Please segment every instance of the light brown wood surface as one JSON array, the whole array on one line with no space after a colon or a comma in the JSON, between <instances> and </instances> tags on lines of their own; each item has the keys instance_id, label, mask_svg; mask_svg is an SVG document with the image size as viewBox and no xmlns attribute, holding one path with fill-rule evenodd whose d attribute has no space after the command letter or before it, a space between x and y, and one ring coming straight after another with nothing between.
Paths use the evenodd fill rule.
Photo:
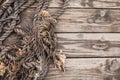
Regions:
<instances>
[{"instance_id":1,"label":"light brown wood surface","mask_svg":"<svg viewBox=\"0 0 120 80\"><path fill-rule=\"evenodd\" d=\"M110 9L111 10L105 9L68 9L59 19L59 21L56 27L56 32L120 32L120 26L119 28L120 22L120 17L118 16L120 16L119 12L120 14L120 10L116 10Z\"/></svg>"},{"instance_id":2,"label":"light brown wood surface","mask_svg":"<svg viewBox=\"0 0 120 80\"><path fill-rule=\"evenodd\" d=\"M65 72L61 72L57 70L59 69L55 69L53 65L52 67L51 65L49 73L46 79L47 80L105 80L105 78L109 78L108 77L112 79L113 80L115 79L114 78L116 79L115 80L119 80L120 78L120 77L115 77L117 76L119 76L117 72L114 71L117 70L120 64L120 58L79 58L79 59L74 58L70 59L72 58L66 60L65 68L66 70ZM108 68L107 64L106 66L107 62L109 64L111 64L110 69L111 69L110 71L106 71ZM109 80L111 79L106 79Z\"/></svg>"},{"instance_id":3,"label":"light brown wood surface","mask_svg":"<svg viewBox=\"0 0 120 80\"><path fill-rule=\"evenodd\" d=\"M72 8L120 8L120 1L118 0L70 0L69 2L69 6L67 7ZM59 0L52 0L52 1L49 7L60 7L60 5L61 1ZM36 7L36 5L35 5L31 7Z\"/></svg>"},{"instance_id":4,"label":"light brown wood surface","mask_svg":"<svg viewBox=\"0 0 120 80\"><path fill-rule=\"evenodd\" d=\"M59 45L58 50L63 50L63 54L64 52L67 56L68 57L113 57L117 56L115 57L120 57L120 34L118 33L57 33L58 39L58 44L59 42L58 47Z\"/></svg>"}]
</instances>

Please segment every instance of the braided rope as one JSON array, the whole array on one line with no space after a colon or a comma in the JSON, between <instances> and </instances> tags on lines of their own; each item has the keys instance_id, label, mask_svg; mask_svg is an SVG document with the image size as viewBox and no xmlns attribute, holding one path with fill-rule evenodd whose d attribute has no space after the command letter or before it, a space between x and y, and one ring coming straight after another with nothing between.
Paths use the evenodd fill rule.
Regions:
<instances>
[{"instance_id":1,"label":"braided rope","mask_svg":"<svg viewBox=\"0 0 120 80\"><path fill-rule=\"evenodd\" d=\"M19 59L18 57L15 57L9 54L6 54L9 59L15 61Z\"/></svg>"},{"instance_id":2,"label":"braided rope","mask_svg":"<svg viewBox=\"0 0 120 80\"><path fill-rule=\"evenodd\" d=\"M46 55L42 52L44 52L44 49L42 49L43 47L43 45L36 42L37 40L36 39L38 38L35 38L34 41L33 40L31 45L27 45L34 49L33 53L35 51L34 55L35 53L39 53L39 57L40 55L44 57L41 58L45 57L42 55ZM49 6L50 0L40 0L38 5L36 9L36 12L35 17L36 15L37 14L42 10L48 9L46 8ZM44 79L48 71L48 67L47 64L44 68L44 72L43 70L44 74L38 76L36 79L39 79L40 77L40 80ZM31 65L33 65L29 63L29 64L24 63L23 66L26 68L30 68L30 64ZM40 57L39 61L41 59ZM41 72L40 70L39 72ZM34 37L35 37L35 36L34 35ZM38 46L38 44L39 44L39 45ZM41 52L41 50L42 50L42 51ZM31 67L32 67L33 66L31 66ZM39 68L38 69L39 71Z\"/></svg>"},{"instance_id":3,"label":"braided rope","mask_svg":"<svg viewBox=\"0 0 120 80\"><path fill-rule=\"evenodd\" d=\"M23 30L15 28L14 30L17 34L21 35L24 35L25 33Z\"/></svg>"},{"instance_id":4,"label":"braided rope","mask_svg":"<svg viewBox=\"0 0 120 80\"><path fill-rule=\"evenodd\" d=\"M41 26L38 26L38 28L35 24L33 27L28 27L22 30L21 28L17 28L17 20L21 20L19 18L19 13L20 13L33 4L34 4L35 1L33 0L29 0L25 3L27 4L22 5L22 3L18 3L18 1L15 1L14 4L14 13L12 14L7 14L10 16L5 16L3 21L7 22L7 20L11 20L10 25L7 31L0 37L0 41L2 41L6 39L13 31L13 30L19 34L21 35L21 34L25 36L23 37L22 37L24 41L22 45L18 46L19 47L17 50L19 52L19 48L20 48L22 52L23 50L26 54L23 53L23 56L21 51L21 53L15 53L16 56L12 56L14 55L8 53L9 50L2 49L2 54L6 56L8 61L9 60L7 64L10 69L8 70L8 74L10 70L11 71L15 74L11 75L13 76L9 76L9 74L5 75L9 77L5 78L9 80L13 79L12 80L18 77L22 76L21 80L25 80L28 79L30 80L34 78L34 80L44 80L44 79L48 72L50 62L50 58L56 57L55 56L54 52L55 50L55 39L56 41L54 34L54 29L56 20L52 18L52 17L48 15L47 11L45 11L48 7L51 0L40 0L40 1L37 8L36 7L37 14L43 11L43 14L43 16L38 15L37 17L41 18L42 16L42 20L40 20L37 18L40 22ZM62 9L55 13L56 18L63 14L64 10L66 9L66 5L65 5L67 2L63 0L63 4ZM29 78L29 74L28 71L32 68L33 73L35 70L36 74L40 74L38 76L34 76L34 73L31 78L30 76ZM18 65L20 68L13 70L14 69L12 64L14 64L14 62L18 63L19 61L20 66ZM45 29L41 29L42 25L45 25ZM36 64L41 60L43 60L40 64ZM44 17L47 15L49 17ZM36 24L38 22L34 23ZM30 35L31 33L32 35L32 36ZM44 33L41 32L43 31ZM42 68L39 67L41 66ZM6 54L7 53L9 54ZM34 68L36 69L33 69Z\"/></svg>"},{"instance_id":5,"label":"braided rope","mask_svg":"<svg viewBox=\"0 0 120 80\"><path fill-rule=\"evenodd\" d=\"M19 6L18 6L18 3L15 4L15 13L12 16L14 16L15 19L14 20L13 19L10 26L10 29L7 31L0 37L0 40L1 42L6 39L10 35L11 32L13 32L14 27L15 28L16 25L18 23L16 21L17 18L18 18L18 14L27 8L35 2L34 0L27 1L29 2L22 6L22 4L24 4L25 2L22 2L21 4L19 4ZM21 5L22 7L20 8ZM21 9L19 10L19 8Z\"/></svg>"},{"instance_id":6,"label":"braided rope","mask_svg":"<svg viewBox=\"0 0 120 80\"><path fill-rule=\"evenodd\" d=\"M0 57L4 55L10 50L13 48L10 47L6 47L3 49L2 50L0 54Z\"/></svg>"},{"instance_id":7,"label":"braided rope","mask_svg":"<svg viewBox=\"0 0 120 80\"><path fill-rule=\"evenodd\" d=\"M0 17L4 12L15 0L8 0L10 1L6 0L6 2L4 2L0 10Z\"/></svg>"},{"instance_id":8,"label":"braided rope","mask_svg":"<svg viewBox=\"0 0 120 80\"><path fill-rule=\"evenodd\" d=\"M47 58L45 57L45 52L44 51L40 51L44 53L41 53L41 56L42 56L43 60L45 60L45 62L44 62L44 70L43 70L43 74L39 76L38 76L38 79L40 78L40 80L41 80L45 78L45 76L47 75L47 72L48 72L49 62L50 60L48 60L50 57L53 57L55 59L55 54L54 54L54 51L55 49L54 49L55 47L52 46L56 46L54 45L55 44L54 42L56 42L54 41L55 36L53 36L54 35L54 32L52 32L54 29L52 28L54 26L54 21L55 21L53 18L49 19L50 20L50 22L53 26L50 25L47 25L48 27L49 28L49 26L51 26L51 29L50 30L52 31L49 31L49 29L48 29L48 34L50 32L49 37L46 37L46 36L42 35L42 33L41 33L41 37L40 37L41 39L38 41L42 43L40 45L42 46L40 47L40 49L43 48L42 50L45 50L48 55ZM59 16L62 15L66 9L68 4L68 0L66 0L65 1L63 0L63 6L62 6L62 9L56 12L54 15L55 18L58 18ZM47 0L45 1L45 3L43 2L44 6L42 6L42 9L39 6L40 10L43 10L43 15L49 16L49 14L45 11L44 10L46 10L49 5L49 3L51 1ZM50 42L48 42L46 41L44 42L44 40L42 40L45 36L47 39L49 39ZM37 19L34 19L33 24L34 24L34 27L37 27L37 26L35 26L35 22ZM49 23L49 21L48 22L44 22L44 20L43 20L43 24L41 23L41 25L44 25L45 24L46 25L45 23ZM38 47L38 46L34 46L34 49L38 49L36 47ZM37 13L38 14L40 11ZM51 30L51 29L53 29L53 30ZM46 30L44 32L46 32ZM47 47L45 48L45 46ZM44 56L45 58L43 58ZM54 38L51 38L54 37ZM46 28L45 26L44 26ZM46 48L48 48L46 49ZM38 9L38 8L37 8ZM39 30L39 29L38 29ZM37 33L36 34L37 34ZM36 43L35 43L36 44ZM42 44L42 45L41 45ZM51 47L50 47L51 46ZM46 64L46 65L45 65Z\"/></svg>"},{"instance_id":9,"label":"braided rope","mask_svg":"<svg viewBox=\"0 0 120 80\"><path fill-rule=\"evenodd\" d=\"M35 0L28 0L28 2L24 5L20 7L19 13L23 11L35 3Z\"/></svg>"},{"instance_id":10,"label":"braided rope","mask_svg":"<svg viewBox=\"0 0 120 80\"><path fill-rule=\"evenodd\" d=\"M4 13L1 18L1 20L5 18L10 15L13 11L14 10L10 7L8 7L6 11ZM1 33L3 26L4 28L4 24L7 22L0 22L1 28L0 26L0 31Z\"/></svg>"},{"instance_id":11,"label":"braided rope","mask_svg":"<svg viewBox=\"0 0 120 80\"><path fill-rule=\"evenodd\" d=\"M46 10L48 7L51 0L44 0L44 4L42 8L42 10Z\"/></svg>"},{"instance_id":12,"label":"braided rope","mask_svg":"<svg viewBox=\"0 0 120 80\"><path fill-rule=\"evenodd\" d=\"M15 15L16 15L16 13L18 14L25 10L27 8L32 5L35 1L33 0L32 1L31 0L26 3L26 1L21 1L21 2L19 2L19 5L17 6L19 8L17 9L16 13L11 14L9 17L0 20L0 21L5 21L10 19L16 19L16 16ZM23 4L25 4L23 5ZM26 3L26 4L25 3ZM18 11L18 12L17 11Z\"/></svg>"},{"instance_id":13,"label":"braided rope","mask_svg":"<svg viewBox=\"0 0 120 80\"><path fill-rule=\"evenodd\" d=\"M52 16L56 19L64 13L67 8L69 0L62 0L63 2L62 8L59 10L54 14Z\"/></svg>"},{"instance_id":14,"label":"braided rope","mask_svg":"<svg viewBox=\"0 0 120 80\"><path fill-rule=\"evenodd\" d=\"M10 29L3 34L0 38L0 40L1 42L7 38L13 30L14 29L16 24L16 20L12 20L11 22ZM16 18L18 17L18 13L17 15L19 7L18 4L17 0L14 4L14 8L15 12L14 14Z\"/></svg>"},{"instance_id":15,"label":"braided rope","mask_svg":"<svg viewBox=\"0 0 120 80\"><path fill-rule=\"evenodd\" d=\"M44 0L39 0L38 4L36 8L36 13L40 12L40 11L42 8L44 2L42 1Z\"/></svg>"}]
</instances>

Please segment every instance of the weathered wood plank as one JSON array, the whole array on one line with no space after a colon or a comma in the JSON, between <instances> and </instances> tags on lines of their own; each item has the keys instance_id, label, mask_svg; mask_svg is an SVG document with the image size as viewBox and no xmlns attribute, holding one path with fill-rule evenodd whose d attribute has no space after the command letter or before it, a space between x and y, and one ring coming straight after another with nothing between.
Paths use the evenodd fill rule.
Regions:
<instances>
[{"instance_id":1,"label":"weathered wood plank","mask_svg":"<svg viewBox=\"0 0 120 80\"><path fill-rule=\"evenodd\" d=\"M102 9L69 9L59 18L58 22L59 21L57 25L56 26L56 32L120 32L120 26L119 28L120 22L120 16L119 18L120 14L119 15L120 11L120 10ZM28 15L34 12L35 12L35 11L31 9L30 11L30 9L26 11L27 16ZM53 9L48 10L51 12L52 15L56 10L55 8ZM28 18L30 18L29 16ZM26 22L25 20L24 22Z\"/></svg>"},{"instance_id":2,"label":"weathered wood plank","mask_svg":"<svg viewBox=\"0 0 120 80\"><path fill-rule=\"evenodd\" d=\"M72 8L120 8L120 1L118 0L70 0L69 2L69 6L67 7ZM60 7L60 5L61 1L59 0L52 0L50 6L48 7ZM36 7L36 4L33 6L31 7Z\"/></svg>"},{"instance_id":3,"label":"weathered wood plank","mask_svg":"<svg viewBox=\"0 0 120 80\"><path fill-rule=\"evenodd\" d=\"M106 10L102 9L69 9L58 19L60 19L58 24L56 28L57 32L120 32L120 26L119 28L120 22L120 16L119 18L120 14L119 15L120 11L120 10L108 10L104 9Z\"/></svg>"},{"instance_id":4,"label":"weathered wood plank","mask_svg":"<svg viewBox=\"0 0 120 80\"><path fill-rule=\"evenodd\" d=\"M111 58L107 59L109 58L85 58L77 59L73 58L71 59L67 59L65 65L65 67L66 71L64 73L59 71L52 66L51 67L47 77L45 80L120 80L120 74L119 76L120 70L120 58L113 59Z\"/></svg>"},{"instance_id":5,"label":"weathered wood plank","mask_svg":"<svg viewBox=\"0 0 120 80\"><path fill-rule=\"evenodd\" d=\"M58 44L59 42L58 46L59 46L58 50L61 50L59 49L63 50L63 54L64 52L67 56L68 57L120 57L120 34L118 33L59 33L57 34L58 38Z\"/></svg>"}]
</instances>

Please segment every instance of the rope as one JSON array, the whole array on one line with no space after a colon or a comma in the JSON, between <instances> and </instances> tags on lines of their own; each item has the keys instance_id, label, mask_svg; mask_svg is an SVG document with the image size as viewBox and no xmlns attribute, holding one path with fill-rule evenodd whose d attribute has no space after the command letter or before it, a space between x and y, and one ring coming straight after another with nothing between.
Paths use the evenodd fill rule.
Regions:
<instances>
[{"instance_id":1,"label":"rope","mask_svg":"<svg viewBox=\"0 0 120 80\"><path fill-rule=\"evenodd\" d=\"M25 35L25 32L23 30L16 28L14 30L17 34L21 35Z\"/></svg>"},{"instance_id":2,"label":"rope","mask_svg":"<svg viewBox=\"0 0 120 80\"><path fill-rule=\"evenodd\" d=\"M4 19L10 15L13 11L12 7L10 6L9 6L2 16L0 20ZM0 32L2 32L2 28L5 26L3 25L7 23L5 22L0 22L1 27L0 28Z\"/></svg>"},{"instance_id":3,"label":"rope","mask_svg":"<svg viewBox=\"0 0 120 80\"><path fill-rule=\"evenodd\" d=\"M1 42L7 38L13 30L14 29L16 24L16 20L12 20L11 22L10 29L3 34L0 38L0 40ZM14 9L15 11L14 15L17 20L18 17L18 11L19 9L18 2L17 0L14 4Z\"/></svg>"},{"instance_id":4,"label":"rope","mask_svg":"<svg viewBox=\"0 0 120 80\"><path fill-rule=\"evenodd\" d=\"M42 10L46 10L48 7L51 0L44 0L44 4L42 8Z\"/></svg>"},{"instance_id":5,"label":"rope","mask_svg":"<svg viewBox=\"0 0 120 80\"><path fill-rule=\"evenodd\" d=\"M18 7L18 2L16 0L14 9L15 9L15 11L14 14L13 14L9 17L10 18L10 17L14 17L13 20L11 21L10 29L7 31L0 37L0 40L1 42L7 38L11 34L11 32L13 32L13 30L16 27L16 24L17 24L17 20L20 20L18 19L18 14L27 8L35 2L34 0L29 0L28 3L25 4L25 5L23 5L25 2L20 3ZM19 8L21 9L19 10ZM23 6L22 6L23 5ZM22 6L22 7L21 6ZM21 8L20 7L21 7Z\"/></svg>"},{"instance_id":6,"label":"rope","mask_svg":"<svg viewBox=\"0 0 120 80\"><path fill-rule=\"evenodd\" d=\"M13 48L10 47L6 47L3 49L2 50L0 54L0 58L1 57L7 53L7 52Z\"/></svg>"},{"instance_id":7,"label":"rope","mask_svg":"<svg viewBox=\"0 0 120 80\"><path fill-rule=\"evenodd\" d=\"M27 1L23 1L19 4L24 4L23 6L21 5L18 6L20 9L19 8L17 13L19 14L29 7L36 2L33 0L29 0L25 5L24 3ZM15 14L15 13L6 18L0 20L1 21L5 21L11 19L16 19Z\"/></svg>"},{"instance_id":8,"label":"rope","mask_svg":"<svg viewBox=\"0 0 120 80\"><path fill-rule=\"evenodd\" d=\"M17 36L20 37L22 43L18 45L14 44L12 48L10 47L6 47L3 49L1 49L1 54L0 54L2 57L3 55L6 60L5 64L6 64L9 69L7 69L8 73L4 73L4 77L7 79L5 80L11 80L15 79L18 80L18 77L21 77L21 80L27 80L25 79L34 80L44 80L48 72L51 59L52 57L54 61L56 58L55 47L56 49L56 39L54 30L56 21L46 10L48 7L51 0L39 0L37 7L35 10L35 15L33 22L35 25L31 26L19 27L16 26L20 23L20 13L24 11L24 10L28 8L35 3L35 0L16 0L10 5L9 5L5 12L1 14L2 16L0 20L0 23L4 26L2 26L4 31L4 28L6 31L4 32L3 30L3 34L0 38L0 42L2 43L13 31L18 34ZM62 0L63 2L63 4L61 10L59 10L54 14L55 18L57 18L61 15L62 15L66 8L68 2L67 1L69 0ZM15 64L16 63L20 65L13 65L11 64ZM31 68L33 73L30 72ZM38 76L33 75L35 74L38 74ZM37 15L40 13L42 15ZM2 34L2 30L1 28L1 32ZM12 75L9 74L13 73L12 74ZM32 74L32 76L29 75ZM38 26L36 25L39 24ZM16 68L13 67L15 66ZM4 4L6 4L5 2ZM11 11L10 9L11 7ZM6 25L7 23L7 27ZM16 36L16 34L14 35ZM42 59L42 63L41 61ZM2 79L4 80L6 79ZM15 46L17 47L14 47Z\"/></svg>"},{"instance_id":9,"label":"rope","mask_svg":"<svg viewBox=\"0 0 120 80\"><path fill-rule=\"evenodd\" d=\"M5 1L0 9L0 17L4 12L15 0L8 0L10 1L6 0L6 3Z\"/></svg>"},{"instance_id":10,"label":"rope","mask_svg":"<svg viewBox=\"0 0 120 80\"><path fill-rule=\"evenodd\" d=\"M24 5L20 7L20 11L18 13L22 12L23 11L35 3L35 0L28 0L28 2Z\"/></svg>"},{"instance_id":11,"label":"rope","mask_svg":"<svg viewBox=\"0 0 120 80\"><path fill-rule=\"evenodd\" d=\"M37 8L38 12L37 13L35 16L37 15L37 16L34 20L33 22L35 29L36 27L35 32L38 32L34 34L38 35L36 34L41 33L41 35L39 42L40 42L40 46L42 43L42 46L40 47L40 51L41 49L42 48L42 50L44 50L44 51L41 51L42 52L44 53L41 53L41 56L45 58L42 59L46 62L43 63L45 64L44 67L43 74L38 77L38 79L43 80L46 76L48 72L48 68L50 64L49 63L50 60L49 59L50 57L54 58L52 59L55 60L55 56L54 52L55 48L55 41L56 43L54 33L55 19L52 18L47 11L44 11L48 8L50 1L51 0L45 0L45 2L41 2L45 5L41 7L42 4L39 5L41 6ZM63 0L63 6L62 6L61 10L57 11L54 15L55 18L57 18L61 15L63 14L66 9L68 4L68 0L64 0L66 1ZM38 27L44 27L42 28L44 29L40 29L42 31L40 32L39 33L39 28L38 29L36 25L35 25L37 20L38 22L40 17L41 21L40 19L40 22L37 23L41 23L38 25L42 25ZM42 32L46 32L45 33L47 32L49 35L46 34L45 37L43 34L42 36ZM49 39L47 40L49 41L44 41L43 38ZM41 15L41 17L38 15L37 14L40 13ZM46 54L47 54L47 58L46 59L45 55ZM38 46L33 46L35 47L34 49ZM47 24L51 23L50 24L50 25ZM45 54L45 51L47 51L46 52ZM48 20L47 18L48 16ZM50 30L49 28L50 26Z\"/></svg>"},{"instance_id":12,"label":"rope","mask_svg":"<svg viewBox=\"0 0 120 80\"><path fill-rule=\"evenodd\" d=\"M56 19L64 13L67 8L69 0L62 0L63 4L61 9L59 10L54 14L52 16Z\"/></svg>"}]
</instances>

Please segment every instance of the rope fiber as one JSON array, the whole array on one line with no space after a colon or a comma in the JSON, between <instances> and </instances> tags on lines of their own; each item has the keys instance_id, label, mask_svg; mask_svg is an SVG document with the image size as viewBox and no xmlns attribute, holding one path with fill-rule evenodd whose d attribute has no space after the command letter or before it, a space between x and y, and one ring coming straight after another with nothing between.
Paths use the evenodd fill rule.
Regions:
<instances>
[{"instance_id":1,"label":"rope fiber","mask_svg":"<svg viewBox=\"0 0 120 80\"><path fill-rule=\"evenodd\" d=\"M51 0L6 0L4 1L0 0L1 4L0 11L0 55L0 66L4 66L4 68L0 69L0 80L44 80L49 70L49 65L52 63L59 69L63 71L64 71L63 62L64 64L65 55L58 53L56 53L57 41L57 37L55 34L55 27L57 22L56 19L61 15L62 15L67 8L68 4L68 0L61 0L62 2L61 9L57 11L54 15L50 15L50 14L47 10ZM32 24L31 26L27 25L28 26L22 26L21 23L22 13L29 9L34 4L36 5L37 3L37 6L34 11L33 17L32 18L32 22L34 23L29 23L27 24Z\"/></svg>"}]
</instances>

